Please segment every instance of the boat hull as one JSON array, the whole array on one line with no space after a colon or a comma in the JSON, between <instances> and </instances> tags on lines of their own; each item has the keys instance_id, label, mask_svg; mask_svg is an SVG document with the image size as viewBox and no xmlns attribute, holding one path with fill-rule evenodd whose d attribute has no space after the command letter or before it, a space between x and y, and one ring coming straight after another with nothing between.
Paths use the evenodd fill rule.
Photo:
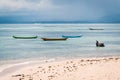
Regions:
<instances>
[{"instance_id":1,"label":"boat hull","mask_svg":"<svg viewBox=\"0 0 120 80\"><path fill-rule=\"evenodd\" d=\"M97 29L89 28L89 30L105 30L103 29Z\"/></svg>"},{"instance_id":2,"label":"boat hull","mask_svg":"<svg viewBox=\"0 0 120 80\"><path fill-rule=\"evenodd\" d=\"M66 38L41 38L42 40L47 41L64 41L68 39Z\"/></svg>"},{"instance_id":3,"label":"boat hull","mask_svg":"<svg viewBox=\"0 0 120 80\"><path fill-rule=\"evenodd\" d=\"M82 35L78 36L68 36L62 35L63 38L78 38L82 37Z\"/></svg>"},{"instance_id":4,"label":"boat hull","mask_svg":"<svg viewBox=\"0 0 120 80\"><path fill-rule=\"evenodd\" d=\"M21 37L13 36L13 38L18 39L36 39L37 37L38 36L28 37Z\"/></svg>"}]
</instances>

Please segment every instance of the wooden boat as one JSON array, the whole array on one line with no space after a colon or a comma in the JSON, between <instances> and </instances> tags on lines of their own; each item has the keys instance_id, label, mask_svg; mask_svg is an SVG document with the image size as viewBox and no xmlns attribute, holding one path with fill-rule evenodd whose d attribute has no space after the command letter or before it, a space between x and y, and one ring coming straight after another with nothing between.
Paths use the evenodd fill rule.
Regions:
<instances>
[{"instance_id":1,"label":"wooden boat","mask_svg":"<svg viewBox=\"0 0 120 80\"><path fill-rule=\"evenodd\" d=\"M82 37L82 35L74 36L72 36L62 35L63 38L78 38Z\"/></svg>"},{"instance_id":2,"label":"wooden boat","mask_svg":"<svg viewBox=\"0 0 120 80\"><path fill-rule=\"evenodd\" d=\"M43 39L45 41L64 41L68 39L66 38L40 38Z\"/></svg>"},{"instance_id":3,"label":"wooden boat","mask_svg":"<svg viewBox=\"0 0 120 80\"><path fill-rule=\"evenodd\" d=\"M99 29L89 28L89 30L105 30L103 29Z\"/></svg>"},{"instance_id":4,"label":"wooden boat","mask_svg":"<svg viewBox=\"0 0 120 80\"><path fill-rule=\"evenodd\" d=\"M37 36L25 37L23 37L13 36L13 38L18 39L36 39L37 37Z\"/></svg>"}]
</instances>

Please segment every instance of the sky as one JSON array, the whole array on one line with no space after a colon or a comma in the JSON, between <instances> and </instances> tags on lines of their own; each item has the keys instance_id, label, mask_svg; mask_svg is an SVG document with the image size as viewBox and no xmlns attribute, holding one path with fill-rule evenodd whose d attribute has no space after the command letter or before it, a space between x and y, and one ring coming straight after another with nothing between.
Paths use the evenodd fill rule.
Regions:
<instances>
[{"instance_id":1,"label":"sky","mask_svg":"<svg viewBox=\"0 0 120 80\"><path fill-rule=\"evenodd\" d=\"M24 22L33 22L50 21L65 21L72 22L70 21L87 22L96 22L100 23L104 22L115 23L120 23L120 0L0 0L0 23L7 23Z\"/></svg>"}]
</instances>

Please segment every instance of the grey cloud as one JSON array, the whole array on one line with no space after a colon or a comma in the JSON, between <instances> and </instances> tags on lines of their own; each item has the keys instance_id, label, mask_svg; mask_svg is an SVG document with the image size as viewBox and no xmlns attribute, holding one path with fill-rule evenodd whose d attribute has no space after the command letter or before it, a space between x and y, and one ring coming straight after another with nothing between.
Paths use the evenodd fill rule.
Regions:
<instances>
[{"instance_id":1,"label":"grey cloud","mask_svg":"<svg viewBox=\"0 0 120 80\"><path fill-rule=\"evenodd\" d=\"M7 4L9 10L7 10L2 7L3 9L1 9L0 10L0 15L5 15L3 14L10 15L16 15L31 16L37 18L39 20L71 20L69 21L74 20L98 20L105 17L105 16L109 16L111 15L113 16L117 14L117 15L120 14L120 10L119 12L120 6L120 0L14 0L16 1L18 1L22 4L22 1L25 3L22 5L17 5L11 3L11 5ZM13 9L12 11L13 7L17 8L14 11ZM11 0L11 1L15 1L13 0ZM8 11L7 12L7 13L4 12ZM19 4L18 2L17 4Z\"/></svg>"}]
</instances>

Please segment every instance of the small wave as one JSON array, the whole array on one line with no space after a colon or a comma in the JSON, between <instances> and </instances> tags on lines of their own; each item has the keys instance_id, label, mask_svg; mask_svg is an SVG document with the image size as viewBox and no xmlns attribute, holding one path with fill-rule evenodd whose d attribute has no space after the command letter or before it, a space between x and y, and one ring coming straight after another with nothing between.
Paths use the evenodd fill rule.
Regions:
<instances>
[{"instance_id":1,"label":"small wave","mask_svg":"<svg viewBox=\"0 0 120 80\"><path fill-rule=\"evenodd\" d=\"M40 59L26 61L25 62L13 63L9 64L11 63L7 64L1 65L0 70L0 75L3 75L3 73L10 72L12 72L19 69L23 67L26 67L32 65L38 64L42 64L46 62L54 62L55 60L55 58L50 58L52 59L44 59L40 60L42 59L38 60Z\"/></svg>"},{"instance_id":2,"label":"small wave","mask_svg":"<svg viewBox=\"0 0 120 80\"><path fill-rule=\"evenodd\" d=\"M45 60L48 62L52 62L56 60L53 58L51 59Z\"/></svg>"}]
</instances>

